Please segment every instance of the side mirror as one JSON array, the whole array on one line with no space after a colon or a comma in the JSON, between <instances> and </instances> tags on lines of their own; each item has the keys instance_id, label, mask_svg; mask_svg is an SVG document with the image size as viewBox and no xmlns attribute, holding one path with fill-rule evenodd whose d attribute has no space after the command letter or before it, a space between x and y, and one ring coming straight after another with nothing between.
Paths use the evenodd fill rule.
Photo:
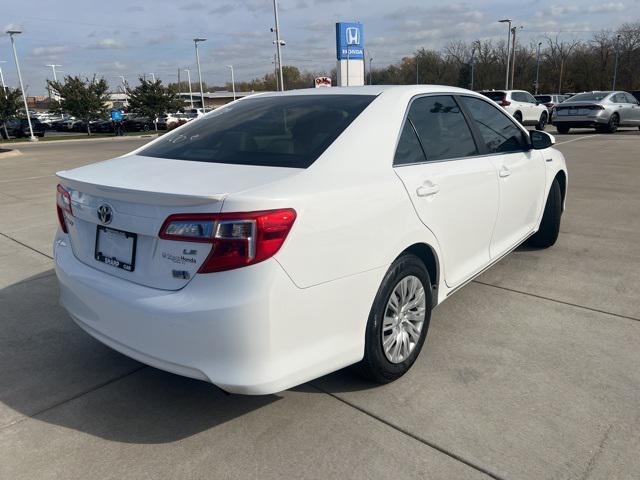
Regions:
<instances>
[{"instance_id":1,"label":"side mirror","mask_svg":"<svg viewBox=\"0 0 640 480\"><path fill-rule=\"evenodd\" d=\"M540 150L548 148L555 144L555 138L551 135L545 132L536 130L532 130L530 133L531 144L532 148L536 150Z\"/></svg>"}]
</instances>

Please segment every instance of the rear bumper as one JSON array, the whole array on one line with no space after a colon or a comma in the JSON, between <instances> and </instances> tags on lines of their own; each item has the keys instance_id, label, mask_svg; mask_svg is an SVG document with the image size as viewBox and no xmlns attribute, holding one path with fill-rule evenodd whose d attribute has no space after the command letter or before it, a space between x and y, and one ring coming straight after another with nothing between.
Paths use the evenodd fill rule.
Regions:
<instances>
[{"instance_id":1,"label":"rear bumper","mask_svg":"<svg viewBox=\"0 0 640 480\"><path fill-rule=\"evenodd\" d=\"M59 234L54 245L55 266L60 285L60 302L78 325L95 338L121 353L160 369L211 382L230 392L249 394L268 394L283 390L359 361L364 353L364 334L368 313L384 271L372 271L306 289L297 288L274 259L241 269L215 274L198 275L182 290L168 291L146 287L101 272L78 261L73 254L65 235Z\"/></svg>"},{"instance_id":2,"label":"rear bumper","mask_svg":"<svg viewBox=\"0 0 640 480\"><path fill-rule=\"evenodd\" d=\"M604 126L609 122L609 114L605 112L602 112L595 115L583 116L563 116L557 114L553 115L552 122L555 125L559 125L574 128L584 128Z\"/></svg>"}]
</instances>

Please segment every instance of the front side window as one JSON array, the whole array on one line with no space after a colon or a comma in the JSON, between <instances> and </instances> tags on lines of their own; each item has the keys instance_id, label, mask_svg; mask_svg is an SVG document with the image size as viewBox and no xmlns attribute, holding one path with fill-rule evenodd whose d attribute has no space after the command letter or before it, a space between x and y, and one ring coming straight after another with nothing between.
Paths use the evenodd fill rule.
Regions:
<instances>
[{"instance_id":1,"label":"front side window","mask_svg":"<svg viewBox=\"0 0 640 480\"><path fill-rule=\"evenodd\" d=\"M428 161L458 158L477 155L478 151L467 123L458 105L451 96L428 96L418 98L411 103L408 118L415 127L417 133Z\"/></svg>"},{"instance_id":2,"label":"front side window","mask_svg":"<svg viewBox=\"0 0 640 480\"><path fill-rule=\"evenodd\" d=\"M528 140L525 133L519 128L503 113L492 105L485 101L477 98L464 96L460 98L479 128L481 135L490 153L496 153L515 152L528 150Z\"/></svg>"},{"instance_id":3,"label":"front side window","mask_svg":"<svg viewBox=\"0 0 640 480\"><path fill-rule=\"evenodd\" d=\"M216 163L302 168L308 168L372 101L376 97L369 95L351 95L318 94L314 95L269 96L249 98L219 109L185 126L181 129L165 135L157 142L142 150L139 154L150 157Z\"/></svg>"}]
</instances>

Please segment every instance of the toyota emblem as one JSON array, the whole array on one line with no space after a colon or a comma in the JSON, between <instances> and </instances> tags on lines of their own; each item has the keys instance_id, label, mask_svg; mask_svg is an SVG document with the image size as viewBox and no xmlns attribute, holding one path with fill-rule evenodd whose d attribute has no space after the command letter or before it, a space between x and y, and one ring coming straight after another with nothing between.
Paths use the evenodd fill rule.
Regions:
<instances>
[{"instance_id":1,"label":"toyota emblem","mask_svg":"<svg viewBox=\"0 0 640 480\"><path fill-rule=\"evenodd\" d=\"M97 209L97 214L99 221L105 225L111 223L113 216L113 212L110 206L106 204L101 204Z\"/></svg>"}]
</instances>

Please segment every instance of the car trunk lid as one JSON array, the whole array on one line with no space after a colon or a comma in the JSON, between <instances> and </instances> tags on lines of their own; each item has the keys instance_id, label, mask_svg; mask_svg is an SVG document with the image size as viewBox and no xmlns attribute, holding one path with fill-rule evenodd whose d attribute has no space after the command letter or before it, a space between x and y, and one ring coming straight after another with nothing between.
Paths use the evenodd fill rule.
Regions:
<instances>
[{"instance_id":1,"label":"car trunk lid","mask_svg":"<svg viewBox=\"0 0 640 480\"><path fill-rule=\"evenodd\" d=\"M219 213L226 195L275 181L297 173L299 169L204 163L131 155L59 173L62 186L70 193L73 216L66 214L66 223L74 255L82 262L103 272L143 285L160 289L175 290L184 287L197 272L211 250L211 244L159 239L158 235L163 222L169 215L183 213Z\"/></svg>"}]
</instances>

